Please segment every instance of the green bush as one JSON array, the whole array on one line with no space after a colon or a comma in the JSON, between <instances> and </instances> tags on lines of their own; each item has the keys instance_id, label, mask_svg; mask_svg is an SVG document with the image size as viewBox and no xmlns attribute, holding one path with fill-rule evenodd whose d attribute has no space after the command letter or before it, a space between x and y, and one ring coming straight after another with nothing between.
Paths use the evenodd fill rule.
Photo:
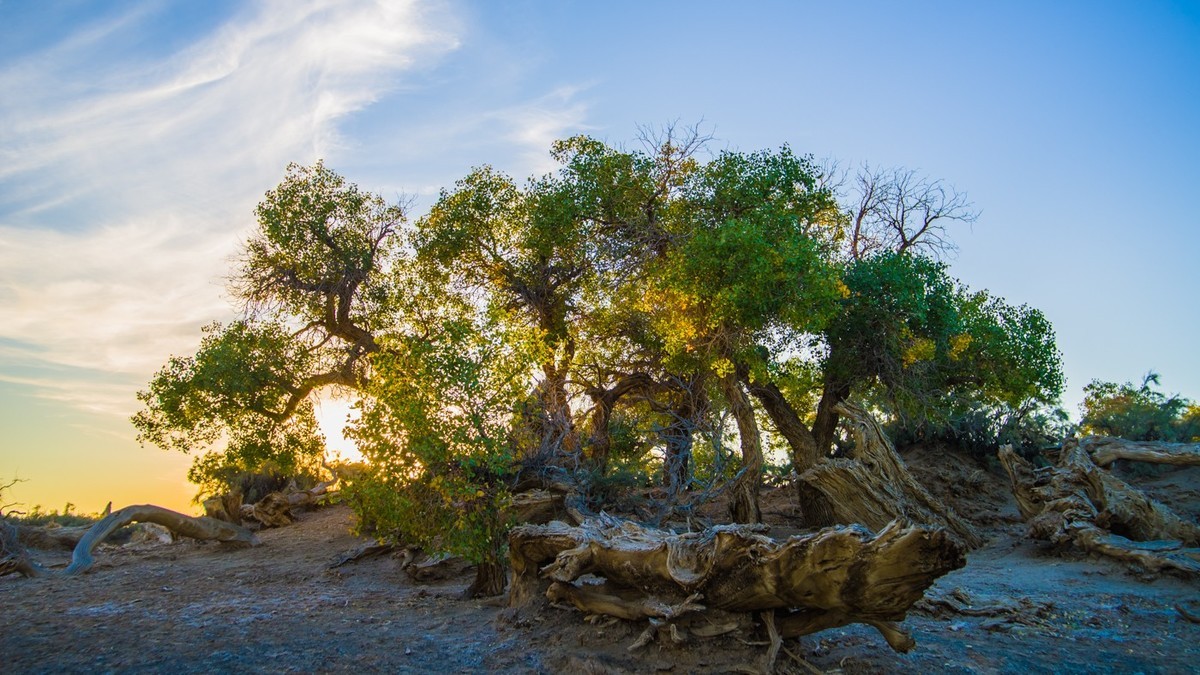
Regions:
<instances>
[{"instance_id":1,"label":"green bush","mask_svg":"<svg viewBox=\"0 0 1200 675\"><path fill-rule=\"evenodd\" d=\"M1159 374L1151 372L1144 377L1139 387L1129 382L1119 384L1094 380L1084 388L1085 399L1082 405L1081 429L1084 433L1119 437L1134 441L1200 442L1200 407L1177 394L1168 396L1150 386L1159 384Z\"/></svg>"}]
</instances>

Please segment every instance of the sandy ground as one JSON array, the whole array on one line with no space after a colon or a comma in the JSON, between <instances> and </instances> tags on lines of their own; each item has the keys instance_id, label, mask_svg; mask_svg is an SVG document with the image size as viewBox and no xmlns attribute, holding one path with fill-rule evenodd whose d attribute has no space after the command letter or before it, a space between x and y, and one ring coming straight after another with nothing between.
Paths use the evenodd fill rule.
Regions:
<instances>
[{"instance_id":1,"label":"sandy ground","mask_svg":"<svg viewBox=\"0 0 1200 675\"><path fill-rule=\"evenodd\" d=\"M470 574L434 586L413 583L392 558L380 557L329 570L330 561L364 542L348 534L353 514L340 505L307 513L293 526L261 532L262 547L232 550L218 544L188 541L101 548L95 569L84 577L61 579L0 578L0 673L51 672L492 672L515 673L602 672L735 672L757 666L765 650L762 636L752 631L679 647L650 646L632 654L626 650L643 628L623 621L600 627L585 623L579 613L551 607L539 616L516 618L498 602L459 600ZM989 544L969 556L967 567L941 578L903 624L919 642L908 655L894 654L874 630L860 625L830 630L786 643L778 668L785 672L904 673L1193 673L1200 667L1200 626L1184 620L1174 606L1200 600L1200 583L1169 577L1146 580L1108 561L1054 554L1025 539L1003 476L964 459L919 452L906 458L932 491L954 503L989 534ZM1139 480L1193 519L1200 500L1200 469L1186 469ZM791 510L785 490L764 499L767 518L784 530ZM34 552L44 563L65 563L66 553Z\"/></svg>"}]
</instances>

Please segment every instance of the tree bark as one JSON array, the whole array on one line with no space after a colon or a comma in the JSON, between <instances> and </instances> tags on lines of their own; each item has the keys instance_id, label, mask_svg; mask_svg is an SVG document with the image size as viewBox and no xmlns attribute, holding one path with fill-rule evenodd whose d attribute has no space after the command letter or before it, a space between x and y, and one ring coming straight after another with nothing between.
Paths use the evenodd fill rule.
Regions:
<instances>
[{"instance_id":1,"label":"tree bark","mask_svg":"<svg viewBox=\"0 0 1200 675\"><path fill-rule=\"evenodd\" d=\"M856 442L852 457L825 460L800 476L800 480L823 494L833 511L836 522L846 524L857 523L876 530L899 518L913 523L946 528L968 548L975 548L982 544L982 538L970 524L958 517L953 510L933 497L909 472L878 423L864 410L845 401L836 406L835 413L845 418L855 437Z\"/></svg>"},{"instance_id":2,"label":"tree bark","mask_svg":"<svg viewBox=\"0 0 1200 675\"><path fill-rule=\"evenodd\" d=\"M1081 439L1069 439L1064 442L1064 449L1075 444L1084 449L1098 466L1107 467L1118 459L1163 464L1186 466L1200 466L1200 443L1135 442L1120 438L1101 436L1088 436Z\"/></svg>"},{"instance_id":3,"label":"tree bark","mask_svg":"<svg viewBox=\"0 0 1200 675\"><path fill-rule=\"evenodd\" d=\"M1080 444L1065 445L1057 466L1038 470L1007 446L1000 448L999 459L1009 476L1020 512L1028 524L1030 536L1062 546L1071 545L1088 552L1114 558L1152 572L1170 570L1195 575L1200 574L1200 539L1200 527L1176 515L1165 506L1146 497L1143 493L1097 467Z\"/></svg>"},{"instance_id":4,"label":"tree bark","mask_svg":"<svg viewBox=\"0 0 1200 675\"><path fill-rule=\"evenodd\" d=\"M730 488L730 515L734 523L759 523L762 519L759 504L759 495L763 463L760 432L751 406L735 373L730 373L721 379L722 389L738 427L741 452L741 462L738 475Z\"/></svg>"},{"instance_id":5,"label":"tree bark","mask_svg":"<svg viewBox=\"0 0 1200 675\"><path fill-rule=\"evenodd\" d=\"M666 440L663 482L671 496L676 496L686 489L689 483L694 432L707 406L707 399L703 390L703 381L701 377L695 377L686 383L680 393L681 398L678 404L671 412L673 419L662 434Z\"/></svg>"},{"instance_id":6,"label":"tree bark","mask_svg":"<svg viewBox=\"0 0 1200 675\"><path fill-rule=\"evenodd\" d=\"M828 455L832 448L839 420L837 405L846 400L850 393L850 385L827 380L823 388L822 396L819 402L817 412L812 431L818 452L823 456Z\"/></svg>"},{"instance_id":7,"label":"tree bark","mask_svg":"<svg viewBox=\"0 0 1200 675\"><path fill-rule=\"evenodd\" d=\"M811 431L800 419L794 409L774 383L754 384L747 382L748 389L759 401L779 433L785 440L791 449L793 468L798 476L811 468L824 458ZM823 494L804 481L796 481L798 502L805 524L811 527L823 527L836 523L832 505Z\"/></svg>"},{"instance_id":8,"label":"tree bark","mask_svg":"<svg viewBox=\"0 0 1200 675\"><path fill-rule=\"evenodd\" d=\"M464 594L466 598L489 597L501 595L507 586L507 576L505 564L500 560L482 562L477 565L475 578Z\"/></svg>"},{"instance_id":9,"label":"tree bark","mask_svg":"<svg viewBox=\"0 0 1200 675\"><path fill-rule=\"evenodd\" d=\"M676 534L604 517L573 528L560 523L514 528L510 534L510 557L515 575L510 601L512 607L530 606L543 594L551 600L568 602L585 613L612 616L627 620L650 619L653 632L682 642L689 635L719 634L708 627L728 623L729 613L772 612L783 636L790 637L858 622L876 627L896 650L908 650L914 642L895 625L937 577L964 565L963 548L943 530L892 523L875 535L859 527L837 527L776 542L761 535L758 526L722 525L698 533ZM603 577L604 586L578 584L574 581L587 574Z\"/></svg>"}]
</instances>

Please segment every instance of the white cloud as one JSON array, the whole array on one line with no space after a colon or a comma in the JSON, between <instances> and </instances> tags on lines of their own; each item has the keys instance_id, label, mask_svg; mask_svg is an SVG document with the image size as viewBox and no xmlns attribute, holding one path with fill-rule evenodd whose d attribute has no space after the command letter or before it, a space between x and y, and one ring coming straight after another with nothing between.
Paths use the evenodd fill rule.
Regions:
<instances>
[{"instance_id":1,"label":"white cloud","mask_svg":"<svg viewBox=\"0 0 1200 675\"><path fill-rule=\"evenodd\" d=\"M197 326L232 311L223 299L222 280L234 250L249 226L254 202L279 179L287 161L308 162L337 151L342 144L338 123L395 87L400 76L457 47L454 27L440 8L394 1L276 0L250 6L211 33L162 59L106 61L106 48L143 27L149 11L139 7L99 25L83 26L59 43L0 69L0 300L1 379L28 387L38 395L96 411L128 414L132 393L115 384L86 385L88 372L107 372L140 384L172 353L190 352L198 340ZM79 376L21 378L11 374L29 366L56 373L77 368Z\"/></svg>"},{"instance_id":2,"label":"white cloud","mask_svg":"<svg viewBox=\"0 0 1200 675\"><path fill-rule=\"evenodd\" d=\"M552 143L567 136L584 132L589 129L585 124L587 106L578 99L579 87L560 87L531 102L497 111L488 116L502 123L506 130L505 137L523 149L520 154L522 166L530 175L538 175L554 170L558 166L549 153Z\"/></svg>"}]
</instances>

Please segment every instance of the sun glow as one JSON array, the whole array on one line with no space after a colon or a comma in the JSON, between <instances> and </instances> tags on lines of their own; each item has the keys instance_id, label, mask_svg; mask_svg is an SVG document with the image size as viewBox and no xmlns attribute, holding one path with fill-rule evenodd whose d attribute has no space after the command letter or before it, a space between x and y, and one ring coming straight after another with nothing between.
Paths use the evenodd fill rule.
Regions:
<instances>
[{"instance_id":1,"label":"sun glow","mask_svg":"<svg viewBox=\"0 0 1200 675\"><path fill-rule=\"evenodd\" d=\"M337 397L324 392L315 400L315 415L322 433L325 437L328 459L332 461L363 462L365 458L358 449L354 441L346 438L344 434L345 427L353 420L357 418L357 412L354 408L357 399L351 396Z\"/></svg>"}]
</instances>

